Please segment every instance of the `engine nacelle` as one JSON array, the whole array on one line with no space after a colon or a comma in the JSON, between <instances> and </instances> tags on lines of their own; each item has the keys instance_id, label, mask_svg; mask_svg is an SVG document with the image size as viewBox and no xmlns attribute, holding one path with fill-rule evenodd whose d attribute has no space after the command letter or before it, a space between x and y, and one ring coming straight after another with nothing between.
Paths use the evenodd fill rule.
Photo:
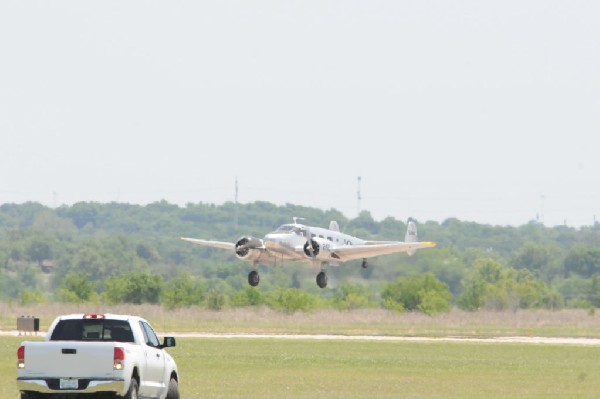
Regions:
<instances>
[{"instance_id":1,"label":"engine nacelle","mask_svg":"<svg viewBox=\"0 0 600 399\"><path fill-rule=\"evenodd\" d=\"M327 261L331 259L332 257L331 253L332 245L330 241L323 239L319 237L313 237L304 244L303 250L306 257L311 259L318 260Z\"/></svg>"},{"instance_id":2,"label":"engine nacelle","mask_svg":"<svg viewBox=\"0 0 600 399\"><path fill-rule=\"evenodd\" d=\"M249 237L243 237L238 240L235 245L235 250L236 256L240 259L247 261L257 261L260 259L262 252L261 248L263 247L263 242L261 239L248 236Z\"/></svg>"}]
</instances>

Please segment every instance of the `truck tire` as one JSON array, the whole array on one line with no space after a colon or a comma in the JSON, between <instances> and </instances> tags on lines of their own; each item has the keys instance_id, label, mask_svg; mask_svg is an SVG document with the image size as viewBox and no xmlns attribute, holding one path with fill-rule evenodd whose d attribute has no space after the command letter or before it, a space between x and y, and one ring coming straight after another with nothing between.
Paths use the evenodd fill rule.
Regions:
<instances>
[{"instance_id":1,"label":"truck tire","mask_svg":"<svg viewBox=\"0 0 600 399\"><path fill-rule=\"evenodd\" d=\"M178 382L175 378L171 378L169 385L167 394L166 399L180 399L180 397L178 387Z\"/></svg>"},{"instance_id":2,"label":"truck tire","mask_svg":"<svg viewBox=\"0 0 600 399\"><path fill-rule=\"evenodd\" d=\"M136 379L132 377L130 384L129 390L123 398L126 399L138 399L138 383Z\"/></svg>"},{"instance_id":3,"label":"truck tire","mask_svg":"<svg viewBox=\"0 0 600 399\"><path fill-rule=\"evenodd\" d=\"M21 392L21 394L20 399L36 399L51 398L49 397L51 396L36 392L32 392L24 391L25 392Z\"/></svg>"}]
</instances>

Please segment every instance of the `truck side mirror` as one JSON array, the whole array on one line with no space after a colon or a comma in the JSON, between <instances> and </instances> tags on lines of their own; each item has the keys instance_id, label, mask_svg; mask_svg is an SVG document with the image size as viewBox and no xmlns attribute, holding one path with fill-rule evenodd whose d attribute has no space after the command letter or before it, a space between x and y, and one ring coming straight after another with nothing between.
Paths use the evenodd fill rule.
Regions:
<instances>
[{"instance_id":1,"label":"truck side mirror","mask_svg":"<svg viewBox=\"0 0 600 399\"><path fill-rule=\"evenodd\" d=\"M162 346L163 348L170 347L174 347L176 346L176 342L175 337L164 337L164 341Z\"/></svg>"}]
</instances>

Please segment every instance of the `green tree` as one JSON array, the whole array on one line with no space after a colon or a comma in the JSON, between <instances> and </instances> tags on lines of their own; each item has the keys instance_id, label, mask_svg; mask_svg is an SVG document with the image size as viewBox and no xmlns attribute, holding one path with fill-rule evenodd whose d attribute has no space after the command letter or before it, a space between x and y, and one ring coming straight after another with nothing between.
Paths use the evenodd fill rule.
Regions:
<instances>
[{"instance_id":1,"label":"green tree","mask_svg":"<svg viewBox=\"0 0 600 399\"><path fill-rule=\"evenodd\" d=\"M369 300L364 287L358 284L348 284L348 283L340 286L334 296L334 301L337 307L344 310L364 308L369 305Z\"/></svg>"},{"instance_id":2,"label":"green tree","mask_svg":"<svg viewBox=\"0 0 600 399\"><path fill-rule=\"evenodd\" d=\"M279 288L273 293L269 302L272 308L287 313L294 313L298 311L310 311L315 309L316 303L315 298L303 290L292 288Z\"/></svg>"},{"instance_id":3,"label":"green tree","mask_svg":"<svg viewBox=\"0 0 600 399\"><path fill-rule=\"evenodd\" d=\"M458 306L465 310L473 311L483 308L498 310L525 308L554 308L561 307L563 302L561 295L533 275L530 271L524 270L519 271L505 266L497 260L491 259L479 259L475 261L473 269L469 272L463 281L464 290L457 300Z\"/></svg>"},{"instance_id":4,"label":"green tree","mask_svg":"<svg viewBox=\"0 0 600 399\"><path fill-rule=\"evenodd\" d=\"M6 272L2 269L0 269L0 299L9 300L19 297L20 293L23 289L23 285L19 279L15 277L13 273Z\"/></svg>"},{"instance_id":5,"label":"green tree","mask_svg":"<svg viewBox=\"0 0 600 399\"><path fill-rule=\"evenodd\" d=\"M115 304L121 302L137 304L148 303L159 303L162 289L162 281L161 277L145 272L135 272L131 273L108 277L105 282L105 299L108 303Z\"/></svg>"},{"instance_id":6,"label":"green tree","mask_svg":"<svg viewBox=\"0 0 600 399\"><path fill-rule=\"evenodd\" d=\"M594 275L600 273L600 248L596 246L579 246L574 248L570 251L565 259L564 264L565 271L568 277L571 274L577 274L584 277L590 277Z\"/></svg>"},{"instance_id":7,"label":"green tree","mask_svg":"<svg viewBox=\"0 0 600 399\"><path fill-rule=\"evenodd\" d=\"M597 274L593 276L590 289L589 290L589 296L588 294L590 304L595 307L600 307L600 274Z\"/></svg>"},{"instance_id":8,"label":"green tree","mask_svg":"<svg viewBox=\"0 0 600 399\"><path fill-rule=\"evenodd\" d=\"M88 274L78 273L73 273L71 272L61 281L60 286L55 295L55 296L59 301L64 302L84 303L93 301L97 299L97 295L94 290L97 283L90 281Z\"/></svg>"},{"instance_id":9,"label":"green tree","mask_svg":"<svg viewBox=\"0 0 600 399\"><path fill-rule=\"evenodd\" d=\"M430 315L434 315L443 312L449 311L451 306L452 295L447 285L438 279L431 272L411 277L402 277L393 282L386 285L382 292L382 297L385 307L392 310L417 310Z\"/></svg>"},{"instance_id":10,"label":"green tree","mask_svg":"<svg viewBox=\"0 0 600 399\"><path fill-rule=\"evenodd\" d=\"M40 304L46 302L47 296L42 292L25 289L20 292L20 301L19 301L21 305L25 305Z\"/></svg>"},{"instance_id":11,"label":"green tree","mask_svg":"<svg viewBox=\"0 0 600 399\"><path fill-rule=\"evenodd\" d=\"M226 302L226 297L224 293L220 290L216 288L212 288L208 291L206 299L207 308L211 310L218 311L222 310L225 306L227 301Z\"/></svg>"},{"instance_id":12,"label":"green tree","mask_svg":"<svg viewBox=\"0 0 600 399\"><path fill-rule=\"evenodd\" d=\"M148 244L144 243L139 243L136 248L136 252L137 256L149 262L153 262L158 261L160 257L157 250L152 246Z\"/></svg>"},{"instance_id":13,"label":"green tree","mask_svg":"<svg viewBox=\"0 0 600 399\"><path fill-rule=\"evenodd\" d=\"M138 272L133 274L131 282L132 289L130 291L130 295L125 299L129 302L136 303L159 303L162 289L162 278L157 275L152 275L148 273Z\"/></svg>"},{"instance_id":14,"label":"green tree","mask_svg":"<svg viewBox=\"0 0 600 399\"><path fill-rule=\"evenodd\" d=\"M261 290L257 287L252 287L248 286L243 289L235 292L231 295L231 301L232 305L236 307L259 306L265 304L265 299L263 294Z\"/></svg>"},{"instance_id":15,"label":"green tree","mask_svg":"<svg viewBox=\"0 0 600 399\"><path fill-rule=\"evenodd\" d=\"M50 244L47 239L39 238L34 238L31 242L27 250L27 254L29 258L33 261L40 263L44 260L53 258L52 248Z\"/></svg>"},{"instance_id":16,"label":"green tree","mask_svg":"<svg viewBox=\"0 0 600 399\"><path fill-rule=\"evenodd\" d=\"M162 297L162 302L168 309L172 309L182 307L188 307L194 305L199 305L202 301L204 289L193 277L186 273L183 273L178 276L168 281L164 287Z\"/></svg>"},{"instance_id":17,"label":"green tree","mask_svg":"<svg viewBox=\"0 0 600 399\"><path fill-rule=\"evenodd\" d=\"M562 259L556 246L552 247L552 246L532 242L528 242L519 248L513 258L512 263L517 269L522 269L521 268L529 270L539 277L546 281L551 281L553 277L559 273L560 267L557 260Z\"/></svg>"}]
</instances>

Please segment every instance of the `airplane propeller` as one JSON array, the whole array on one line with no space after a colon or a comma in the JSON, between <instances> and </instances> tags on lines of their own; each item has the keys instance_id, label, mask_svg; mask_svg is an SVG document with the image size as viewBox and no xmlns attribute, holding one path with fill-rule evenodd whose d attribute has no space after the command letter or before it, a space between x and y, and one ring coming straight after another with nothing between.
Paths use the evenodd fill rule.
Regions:
<instances>
[{"instance_id":1,"label":"airplane propeller","mask_svg":"<svg viewBox=\"0 0 600 399\"><path fill-rule=\"evenodd\" d=\"M250 249L247 244L248 244L249 240L247 240L249 239L244 237L237 242L235 246L235 251L238 256L243 257L247 255Z\"/></svg>"},{"instance_id":2,"label":"airplane propeller","mask_svg":"<svg viewBox=\"0 0 600 399\"><path fill-rule=\"evenodd\" d=\"M308 239L303 248L306 255L313 258L318 255L319 251L319 244L314 240L313 240L309 230L308 229L306 230Z\"/></svg>"}]
</instances>

